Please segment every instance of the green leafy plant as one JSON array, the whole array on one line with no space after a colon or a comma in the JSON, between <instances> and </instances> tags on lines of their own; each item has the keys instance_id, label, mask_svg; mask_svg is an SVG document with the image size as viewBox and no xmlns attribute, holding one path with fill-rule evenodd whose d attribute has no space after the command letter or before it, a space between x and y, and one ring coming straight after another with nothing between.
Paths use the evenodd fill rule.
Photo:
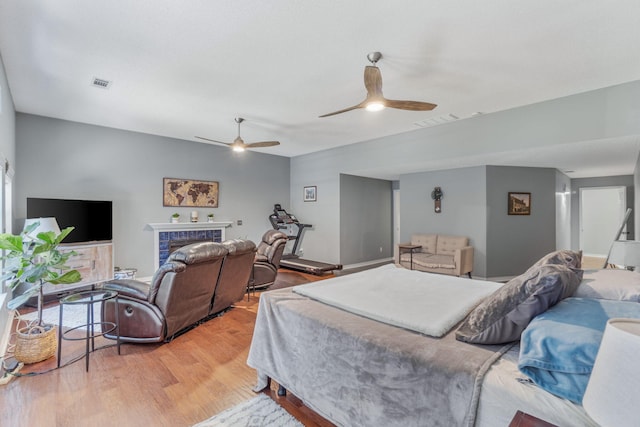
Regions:
<instances>
[{"instance_id":1,"label":"green leafy plant","mask_svg":"<svg viewBox=\"0 0 640 427\"><path fill-rule=\"evenodd\" d=\"M176 213L172 214L172 217L175 218L179 218L180 216L180 214Z\"/></svg>"},{"instance_id":2,"label":"green leafy plant","mask_svg":"<svg viewBox=\"0 0 640 427\"><path fill-rule=\"evenodd\" d=\"M38 295L38 308L37 325L42 326L43 285L47 283L56 284L68 284L75 283L81 280L81 275L77 270L71 269L66 264L69 258L76 253L72 251L62 252L57 248L61 242L75 227L67 227L58 234L53 231L41 232L34 237L30 234L40 225L38 221L26 227L20 235L0 234L0 249L4 250L4 254L0 259L5 261L1 280L5 280L12 290L23 284L24 292L8 302L8 308L15 309L23 305L32 297Z\"/></svg>"}]
</instances>

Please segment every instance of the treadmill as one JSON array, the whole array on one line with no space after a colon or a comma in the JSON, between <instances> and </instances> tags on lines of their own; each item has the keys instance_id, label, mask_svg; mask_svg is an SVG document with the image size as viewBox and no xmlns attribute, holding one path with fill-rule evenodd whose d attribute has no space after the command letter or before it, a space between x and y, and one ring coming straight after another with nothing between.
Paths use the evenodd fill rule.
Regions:
<instances>
[{"instance_id":1,"label":"treadmill","mask_svg":"<svg viewBox=\"0 0 640 427\"><path fill-rule=\"evenodd\" d=\"M280 267L304 272L316 275L321 275L328 272L342 269L342 265L338 264L333 264L301 258L298 256L298 250L306 228L311 228L312 224L306 224L300 223L294 215L288 213L282 208L280 204L275 204L273 213L269 216L269 220L274 228L287 234L289 240L294 242L291 252L283 254L280 263Z\"/></svg>"}]
</instances>

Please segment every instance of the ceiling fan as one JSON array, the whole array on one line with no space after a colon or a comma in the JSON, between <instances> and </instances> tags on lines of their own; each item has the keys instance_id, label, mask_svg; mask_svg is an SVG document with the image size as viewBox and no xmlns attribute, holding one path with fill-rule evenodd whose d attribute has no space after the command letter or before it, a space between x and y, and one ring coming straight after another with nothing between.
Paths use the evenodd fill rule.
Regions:
<instances>
[{"instance_id":1,"label":"ceiling fan","mask_svg":"<svg viewBox=\"0 0 640 427\"><path fill-rule=\"evenodd\" d=\"M277 141L265 141L246 144L243 140L240 135L240 125L245 119L239 117L234 119L238 126L238 135L232 143L228 143L207 138L196 136L195 137L200 139L216 143L225 145L231 147L235 151L241 152L251 148L260 148L267 147L276 146L281 143Z\"/></svg>"},{"instance_id":2,"label":"ceiling fan","mask_svg":"<svg viewBox=\"0 0 640 427\"><path fill-rule=\"evenodd\" d=\"M360 108L364 108L370 111L379 111L386 107L414 111L429 111L434 109L438 105L429 103L416 101L392 100L384 98L382 91L382 80L380 71L376 64L382 57L381 52L372 52L367 55L367 59L374 65L365 66L364 76L364 80L367 91L366 99L357 105L341 110L319 116L321 118L338 114Z\"/></svg>"}]
</instances>

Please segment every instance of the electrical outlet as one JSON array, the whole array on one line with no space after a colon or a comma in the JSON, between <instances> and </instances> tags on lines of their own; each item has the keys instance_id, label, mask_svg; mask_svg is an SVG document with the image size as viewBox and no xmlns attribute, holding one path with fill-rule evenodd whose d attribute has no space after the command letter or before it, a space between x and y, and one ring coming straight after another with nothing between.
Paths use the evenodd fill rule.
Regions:
<instances>
[{"instance_id":1,"label":"electrical outlet","mask_svg":"<svg viewBox=\"0 0 640 427\"><path fill-rule=\"evenodd\" d=\"M240 226L244 225L243 224L243 220L239 219L237 221L237 225Z\"/></svg>"},{"instance_id":2,"label":"electrical outlet","mask_svg":"<svg viewBox=\"0 0 640 427\"><path fill-rule=\"evenodd\" d=\"M380 253L384 252L383 251L383 247L380 247L379 250Z\"/></svg>"}]
</instances>

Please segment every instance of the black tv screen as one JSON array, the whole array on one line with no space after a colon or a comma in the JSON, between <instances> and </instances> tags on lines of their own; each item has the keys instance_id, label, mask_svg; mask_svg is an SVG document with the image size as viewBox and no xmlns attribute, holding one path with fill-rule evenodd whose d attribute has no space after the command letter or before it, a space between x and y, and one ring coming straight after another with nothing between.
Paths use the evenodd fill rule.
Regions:
<instances>
[{"instance_id":1,"label":"black tv screen","mask_svg":"<svg viewBox=\"0 0 640 427\"><path fill-rule=\"evenodd\" d=\"M76 227L63 241L63 243L73 243L97 241L112 240L112 201L106 201L34 198L27 198L27 218L55 217L61 230L70 226Z\"/></svg>"}]
</instances>

